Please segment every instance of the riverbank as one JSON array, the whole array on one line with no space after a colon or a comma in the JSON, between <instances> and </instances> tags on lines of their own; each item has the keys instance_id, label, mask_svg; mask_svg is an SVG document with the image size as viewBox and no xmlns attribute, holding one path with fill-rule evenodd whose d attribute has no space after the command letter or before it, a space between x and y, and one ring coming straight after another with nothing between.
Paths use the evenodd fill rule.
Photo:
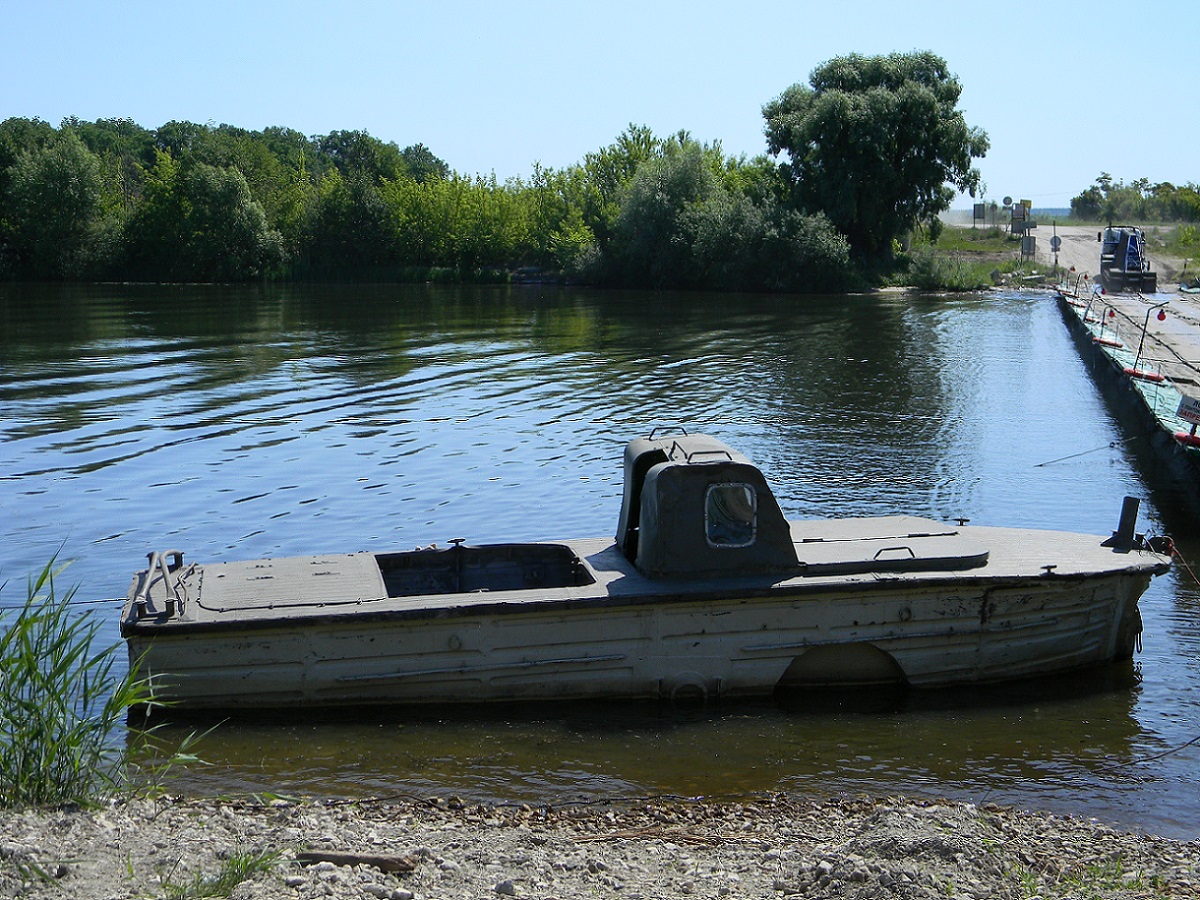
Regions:
<instances>
[{"instance_id":1,"label":"riverbank","mask_svg":"<svg viewBox=\"0 0 1200 900\"><path fill-rule=\"evenodd\" d=\"M988 286L1035 287L1055 281L1071 272L1097 274L1099 264L1097 233L1102 226L1043 223L1031 234L1037 239L1033 259L1022 259L1020 241L1003 229L948 226L934 245L923 244L913 254L912 262L906 271L895 278L897 283L928 290L970 291ZM1152 268L1157 273L1159 291L1173 292L1180 278L1185 277L1187 260L1171 254L1161 241L1174 226L1148 226L1147 231L1160 239L1148 252ZM1051 249L1051 241L1057 235L1061 244L1057 253Z\"/></svg>"},{"instance_id":2,"label":"riverbank","mask_svg":"<svg viewBox=\"0 0 1200 900\"><path fill-rule=\"evenodd\" d=\"M890 798L816 801L776 796L737 803L710 803L699 800L646 801L556 809L465 805L459 801L244 802L165 799L123 802L93 811L0 813L0 896L116 900L123 898L212 896L203 889L250 857L266 854L269 862L232 888L231 896L245 900L273 898L438 898L607 896L648 899L685 897L1115 898L1196 896L1200 891L1200 845L1117 831L1095 821L1004 808Z\"/></svg>"}]
</instances>

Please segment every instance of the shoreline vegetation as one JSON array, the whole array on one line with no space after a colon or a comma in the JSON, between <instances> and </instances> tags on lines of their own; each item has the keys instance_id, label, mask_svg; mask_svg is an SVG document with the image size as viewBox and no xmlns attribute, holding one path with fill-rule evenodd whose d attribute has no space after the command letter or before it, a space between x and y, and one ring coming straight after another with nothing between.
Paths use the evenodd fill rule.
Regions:
<instances>
[{"instance_id":1,"label":"shoreline vegetation","mask_svg":"<svg viewBox=\"0 0 1200 900\"><path fill-rule=\"evenodd\" d=\"M793 166L767 156L728 158L718 143L702 144L683 132L664 139L634 124L582 163L560 171L537 167L529 181L461 176L420 144L401 149L358 131L310 137L280 127L252 133L238 128L173 122L151 131L128 120L64 121L58 130L42 121L11 118L0 123L0 280L160 283L391 283L554 284L760 292L817 293L899 286L965 292L1032 277L1037 270L1001 221L1008 212L985 202L992 225L947 225L951 193L877 235L852 241L846 234L863 209L838 222L824 211L833 198L804 198ZM1163 250L1183 260L1200 258L1200 192L1196 186L1150 185L1144 178L1129 187L1105 174L1075 199L1061 226L1119 221L1151 226Z\"/></svg>"},{"instance_id":2,"label":"shoreline vegetation","mask_svg":"<svg viewBox=\"0 0 1200 900\"><path fill-rule=\"evenodd\" d=\"M1044 261L1022 256L1020 238L997 226L941 225L934 240L926 229L919 229L895 252L889 272L877 274L872 281L862 278L848 280L841 289L852 292L880 289L911 289L950 293L966 293L1007 286L1035 286L1049 284L1065 272L1061 266L1058 272ZM408 266L392 268L376 267L359 270L357 275L298 281L262 278L251 282L283 286L292 283L319 284L467 284L481 286L525 286L529 285L590 286L589 282L557 270L526 266L512 270L488 268L469 271L439 266ZM1168 282L1177 276L1195 281L1200 275L1200 227L1184 224L1141 224L1146 229L1148 245L1155 256L1162 254L1170 263L1162 274ZM172 281L105 278L83 283L105 283L214 286L243 283L234 281ZM1105 224L1068 218L1057 222L1057 226L1104 228ZM797 286L787 293L821 293ZM730 286L724 289L742 293L742 289Z\"/></svg>"},{"instance_id":3,"label":"shoreline vegetation","mask_svg":"<svg viewBox=\"0 0 1200 900\"><path fill-rule=\"evenodd\" d=\"M131 732L132 740L124 740L128 710L152 702L151 685L134 671L117 672L117 646L99 647L96 642L103 625L94 612L80 613L73 603L75 589L60 593L55 588L56 559L28 580L26 598L12 616L0 612L0 808L61 805L65 803L100 802L125 792L131 777L131 760L145 744L143 732Z\"/></svg>"},{"instance_id":4,"label":"shoreline vegetation","mask_svg":"<svg viewBox=\"0 0 1200 900\"><path fill-rule=\"evenodd\" d=\"M824 292L871 287L894 273L899 243L924 223L932 230L958 191L983 190L972 161L988 152L987 133L968 125L957 106L962 86L941 58L928 51L867 57L854 54L830 60L762 106L766 152L752 159L726 155L719 142L703 143L683 130L665 138L632 123L613 143L560 170L535 165L530 179L458 174L420 142L402 149L359 130L308 136L283 126L256 130L173 121L152 130L126 119L64 120L58 129L39 119L10 118L0 123L0 277L11 279L201 282L283 281L507 280L511 273L600 286L774 292Z\"/></svg>"},{"instance_id":5,"label":"shoreline vegetation","mask_svg":"<svg viewBox=\"0 0 1200 900\"><path fill-rule=\"evenodd\" d=\"M759 292L822 293L902 285L947 291L990 287L1000 275L1021 278L1020 243L994 228L1006 212L985 198L993 229L952 229L941 220L959 190L984 199L986 188L972 162L988 152L987 134L967 124L957 106L961 85L935 54L917 53L833 58L762 107L766 152L753 158L726 155L719 141L703 143L684 131L664 137L633 123L611 144L560 170L535 165L528 179L458 174L420 142L403 148L359 130L307 136L284 126L252 131L232 126L172 121L151 130L128 119L64 120L58 128L38 119L10 118L0 122L0 280L140 282L144 283L337 282L572 283L603 287ZM1200 254L1200 186L1117 181L1106 172L1071 202L1069 222L1171 223L1181 257Z\"/></svg>"}]
</instances>

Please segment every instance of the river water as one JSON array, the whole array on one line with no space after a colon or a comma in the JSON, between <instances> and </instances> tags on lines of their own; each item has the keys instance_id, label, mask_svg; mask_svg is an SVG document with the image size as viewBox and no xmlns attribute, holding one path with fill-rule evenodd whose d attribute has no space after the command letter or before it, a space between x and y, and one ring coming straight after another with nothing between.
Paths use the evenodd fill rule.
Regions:
<instances>
[{"instance_id":1,"label":"river water","mask_svg":"<svg viewBox=\"0 0 1200 900\"><path fill-rule=\"evenodd\" d=\"M1200 560L1200 529L1133 432L1098 392L1049 295L1022 293L947 298L892 294L811 298L416 286L237 288L157 286L36 287L0 284L0 583L0 604L21 601L26 578L54 556L72 562L58 579L88 601L119 597L151 549L178 548L200 562L313 552L409 548L459 537L475 542L612 535L620 509L622 444L658 425L712 432L761 464L791 518L906 512L935 518L1108 534L1126 494L1143 498L1141 529L1174 534L1186 560ZM184 791L393 796L457 795L469 800L563 803L665 794L727 797L781 790L807 795L903 793L1075 813L1174 837L1200 836L1200 707L1200 586L1182 566L1155 581L1143 598L1144 648L1130 666L1000 689L833 699L822 705L728 704L683 708L607 705L312 717L225 723L199 749L208 765L182 768L171 787ZM117 641L115 603L97 603L109 639Z\"/></svg>"}]
</instances>

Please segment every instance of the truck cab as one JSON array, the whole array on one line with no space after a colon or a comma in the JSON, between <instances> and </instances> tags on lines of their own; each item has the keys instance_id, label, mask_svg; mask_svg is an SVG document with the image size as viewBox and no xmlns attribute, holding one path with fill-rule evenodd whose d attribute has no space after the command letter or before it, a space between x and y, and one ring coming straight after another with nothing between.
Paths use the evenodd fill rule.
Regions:
<instances>
[{"instance_id":1,"label":"truck cab","mask_svg":"<svg viewBox=\"0 0 1200 900\"><path fill-rule=\"evenodd\" d=\"M1150 270L1150 262L1146 255L1145 234L1142 229L1131 226L1108 226L1098 234L1098 240L1101 244L1100 267L1101 282L1105 290L1116 292L1131 290L1152 293L1157 290L1157 275Z\"/></svg>"}]
</instances>

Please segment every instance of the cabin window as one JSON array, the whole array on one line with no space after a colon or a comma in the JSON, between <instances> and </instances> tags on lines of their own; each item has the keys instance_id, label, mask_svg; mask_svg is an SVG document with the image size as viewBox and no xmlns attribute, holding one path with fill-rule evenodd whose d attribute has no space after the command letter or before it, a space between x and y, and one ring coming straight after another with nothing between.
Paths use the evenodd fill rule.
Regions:
<instances>
[{"instance_id":1,"label":"cabin window","mask_svg":"<svg viewBox=\"0 0 1200 900\"><path fill-rule=\"evenodd\" d=\"M715 547L745 547L754 543L756 535L757 496L752 485L741 483L723 483L709 486L706 494L705 513L706 534L709 545Z\"/></svg>"}]
</instances>

